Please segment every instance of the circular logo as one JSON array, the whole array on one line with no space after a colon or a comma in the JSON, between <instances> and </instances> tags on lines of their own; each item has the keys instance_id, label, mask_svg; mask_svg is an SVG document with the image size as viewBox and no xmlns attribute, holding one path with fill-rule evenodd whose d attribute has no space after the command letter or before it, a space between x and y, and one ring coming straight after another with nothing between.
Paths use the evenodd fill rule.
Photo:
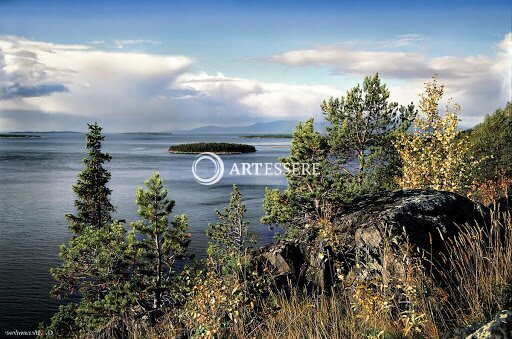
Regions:
<instances>
[{"instance_id":1,"label":"circular logo","mask_svg":"<svg viewBox=\"0 0 512 339\"><path fill-rule=\"evenodd\" d=\"M212 185L218 182L222 177L224 173L224 164L221 158L217 154L209 152L205 152L198 155L196 160L192 163L192 171L193 175L197 182L204 185ZM197 165L203 160L208 160L212 162L215 166L215 171L214 175L208 178L204 178L200 176L197 172Z\"/></svg>"}]
</instances>

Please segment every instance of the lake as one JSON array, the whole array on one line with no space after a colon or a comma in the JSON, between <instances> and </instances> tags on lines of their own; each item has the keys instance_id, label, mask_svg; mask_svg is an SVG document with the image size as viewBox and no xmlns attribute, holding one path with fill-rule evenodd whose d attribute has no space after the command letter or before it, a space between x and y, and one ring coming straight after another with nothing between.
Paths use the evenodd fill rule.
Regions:
<instances>
[{"instance_id":1,"label":"lake","mask_svg":"<svg viewBox=\"0 0 512 339\"><path fill-rule=\"evenodd\" d=\"M83 135L79 133L37 133L43 138L13 139L0 139L0 333L10 330L35 330L40 322L47 322L60 304L48 296L54 282L49 273L50 268L59 265L59 245L67 242L70 236L64 214L74 211L72 186L76 180L76 176L83 168L82 158L86 156ZM282 176L225 176L216 185L206 186L197 183L192 174L191 167L196 155L168 153L168 146L175 144L197 142L224 142L253 144L257 149L256 153L221 155L228 173L234 162L277 162L278 158L289 154L289 139L242 139L236 135L109 134L105 135L104 150L111 154L113 160L105 166L112 172L110 187L113 191L112 201L117 210L113 218L129 221L138 219L134 192L155 170L160 173L170 191L169 197L177 202L172 214L187 213L192 239L190 251L200 258L204 257L207 244L205 233L208 223L216 222L215 209L223 209L228 203L233 184L237 184L241 189L247 209L247 218L252 224L251 230L258 234L260 244L271 242L273 238L272 232L258 222L262 213L261 205L265 187L286 187L286 179ZM205 172L209 171L208 164L201 163Z\"/></svg>"}]
</instances>

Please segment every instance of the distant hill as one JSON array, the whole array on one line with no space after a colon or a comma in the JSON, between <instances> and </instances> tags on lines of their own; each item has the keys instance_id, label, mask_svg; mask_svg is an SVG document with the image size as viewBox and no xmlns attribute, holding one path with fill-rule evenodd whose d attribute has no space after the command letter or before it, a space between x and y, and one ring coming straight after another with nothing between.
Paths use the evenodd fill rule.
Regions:
<instances>
[{"instance_id":1,"label":"distant hill","mask_svg":"<svg viewBox=\"0 0 512 339\"><path fill-rule=\"evenodd\" d=\"M181 134L185 133L196 134L226 134L233 133L256 134L291 134L299 121L281 120L275 120L277 121L263 122L258 122L250 125L236 126L219 126L213 125L205 126L189 130L179 131L175 132ZM315 122L315 129L320 132L325 131L325 122Z\"/></svg>"}]
</instances>

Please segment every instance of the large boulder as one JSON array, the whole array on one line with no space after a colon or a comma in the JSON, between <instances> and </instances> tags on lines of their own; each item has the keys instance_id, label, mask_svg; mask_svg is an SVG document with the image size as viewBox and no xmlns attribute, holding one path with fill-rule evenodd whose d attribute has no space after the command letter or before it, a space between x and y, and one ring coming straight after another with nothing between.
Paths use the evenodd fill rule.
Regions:
<instances>
[{"instance_id":1,"label":"large boulder","mask_svg":"<svg viewBox=\"0 0 512 339\"><path fill-rule=\"evenodd\" d=\"M258 266L273 274L278 280L296 282L326 289L331 285L342 269L344 278L355 280L371 280L378 279L385 281L391 277L400 277L406 270L402 259L404 246L420 256L422 255L430 261L441 262L442 254L446 252L446 240L458 234L460 230L459 226L466 224L472 227L485 227L490 222L489 213L487 208L455 193L427 190L401 190L360 197L345 208L345 212L333 221L331 239L319 237L318 233L313 235L310 242L279 242L260 249L256 257Z\"/></svg>"},{"instance_id":2,"label":"large boulder","mask_svg":"<svg viewBox=\"0 0 512 339\"><path fill-rule=\"evenodd\" d=\"M512 310L503 310L496 313L495 317L491 320L492 321L474 324L460 329L457 329L443 336L443 339L507 339L512 338Z\"/></svg>"}]
</instances>

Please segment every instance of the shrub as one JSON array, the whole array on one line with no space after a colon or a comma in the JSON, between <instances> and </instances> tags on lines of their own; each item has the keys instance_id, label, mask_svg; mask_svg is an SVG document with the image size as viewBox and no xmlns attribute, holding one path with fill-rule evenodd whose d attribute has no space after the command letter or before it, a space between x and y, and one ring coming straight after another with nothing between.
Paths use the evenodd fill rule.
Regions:
<instances>
[{"instance_id":1,"label":"shrub","mask_svg":"<svg viewBox=\"0 0 512 339\"><path fill-rule=\"evenodd\" d=\"M402 132L394 143L403 164L403 174L398 180L400 187L405 189L426 188L456 192L462 192L471 186L472 172L480 164L483 159L476 159L468 153L470 144L467 138L458 128L459 119L458 114L460 107L456 104L452 107L449 100L443 115L439 112L438 107L444 93L444 86L438 84L436 75L431 82L425 84L425 93L421 94L420 107L423 115L418 115L413 122L413 133Z\"/></svg>"}]
</instances>

